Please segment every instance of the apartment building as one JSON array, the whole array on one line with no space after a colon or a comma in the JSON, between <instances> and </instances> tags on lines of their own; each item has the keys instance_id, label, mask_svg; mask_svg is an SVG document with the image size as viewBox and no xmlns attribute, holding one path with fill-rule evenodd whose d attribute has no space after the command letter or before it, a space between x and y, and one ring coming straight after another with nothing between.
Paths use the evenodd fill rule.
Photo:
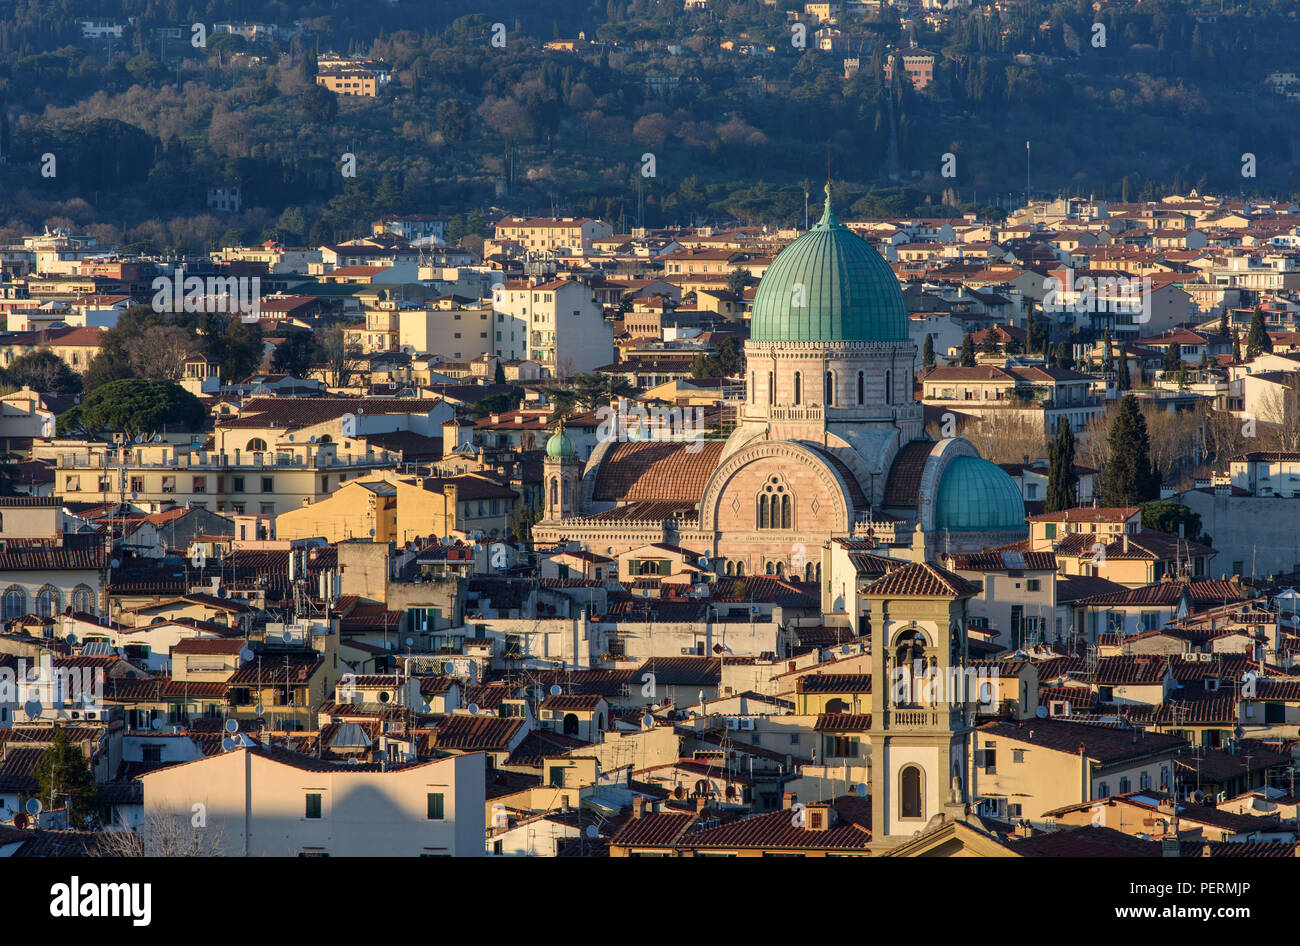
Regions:
<instances>
[{"instance_id":1,"label":"apartment building","mask_svg":"<svg viewBox=\"0 0 1300 946\"><path fill-rule=\"evenodd\" d=\"M197 804L207 813L207 828L224 856L375 856L472 857L484 854L485 760L481 753L463 754L441 759L408 763L341 765L285 750L255 744L153 771L142 776L146 821L181 819L189 825Z\"/></svg>"},{"instance_id":2,"label":"apartment building","mask_svg":"<svg viewBox=\"0 0 1300 946\"><path fill-rule=\"evenodd\" d=\"M613 236L613 227L602 221L589 218L526 218L505 217L495 224L495 243L514 242L527 251L568 252L586 254L591 254L593 241Z\"/></svg>"},{"instance_id":3,"label":"apartment building","mask_svg":"<svg viewBox=\"0 0 1300 946\"><path fill-rule=\"evenodd\" d=\"M595 301L592 288L583 281L559 279L546 282L531 280L505 282L494 288L492 307L496 316L493 328L493 353L506 360L530 358L541 366L545 377L566 377L587 372L614 361L613 324L604 318L603 307Z\"/></svg>"}]
</instances>

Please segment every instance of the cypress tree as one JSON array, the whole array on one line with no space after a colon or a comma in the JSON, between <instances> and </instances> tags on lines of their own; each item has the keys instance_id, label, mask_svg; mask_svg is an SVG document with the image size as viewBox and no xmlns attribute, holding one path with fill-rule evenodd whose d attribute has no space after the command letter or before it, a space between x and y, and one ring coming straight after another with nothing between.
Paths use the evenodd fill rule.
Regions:
<instances>
[{"instance_id":1,"label":"cypress tree","mask_svg":"<svg viewBox=\"0 0 1300 946\"><path fill-rule=\"evenodd\" d=\"M1234 329L1233 334L1233 350L1232 354L1234 362L1241 362L1242 356L1239 332Z\"/></svg>"},{"instance_id":2,"label":"cypress tree","mask_svg":"<svg viewBox=\"0 0 1300 946\"><path fill-rule=\"evenodd\" d=\"M1109 328L1105 330L1104 339L1104 351L1102 365L1103 372L1108 373L1114 370L1114 360L1112 350L1112 336Z\"/></svg>"},{"instance_id":3,"label":"cypress tree","mask_svg":"<svg viewBox=\"0 0 1300 946\"><path fill-rule=\"evenodd\" d=\"M1108 506L1132 506L1158 498L1160 478L1151 468L1149 452L1149 440L1146 423L1134 396L1126 395L1120 401L1117 413L1108 436L1110 454L1102 479L1102 502Z\"/></svg>"},{"instance_id":4,"label":"cypress tree","mask_svg":"<svg viewBox=\"0 0 1300 946\"><path fill-rule=\"evenodd\" d=\"M1075 441L1071 427L1067 419L1061 418L1056 438L1049 445L1050 468L1044 507L1044 512L1052 512L1075 507L1077 503L1078 476L1074 465Z\"/></svg>"},{"instance_id":5,"label":"cypress tree","mask_svg":"<svg viewBox=\"0 0 1300 946\"><path fill-rule=\"evenodd\" d=\"M1122 392L1130 389L1131 385L1127 355L1121 343L1119 355L1117 379L1117 390Z\"/></svg>"},{"instance_id":6,"label":"cypress tree","mask_svg":"<svg viewBox=\"0 0 1300 946\"><path fill-rule=\"evenodd\" d=\"M1272 344L1265 329L1261 306L1256 306L1253 313L1247 339L1246 352L1248 358L1252 358L1265 351L1272 352Z\"/></svg>"},{"instance_id":7,"label":"cypress tree","mask_svg":"<svg viewBox=\"0 0 1300 946\"><path fill-rule=\"evenodd\" d=\"M976 365L973 341L971 334L966 333L963 338L960 354L959 364L964 367L972 367Z\"/></svg>"},{"instance_id":8,"label":"cypress tree","mask_svg":"<svg viewBox=\"0 0 1300 946\"><path fill-rule=\"evenodd\" d=\"M922 359L922 366L923 372L927 373L934 369L936 362L933 341L933 336L927 332L923 346Z\"/></svg>"},{"instance_id":9,"label":"cypress tree","mask_svg":"<svg viewBox=\"0 0 1300 946\"><path fill-rule=\"evenodd\" d=\"M1170 345L1166 348L1163 368L1166 373L1173 373L1177 371L1181 364L1181 346L1176 343Z\"/></svg>"},{"instance_id":10,"label":"cypress tree","mask_svg":"<svg viewBox=\"0 0 1300 946\"><path fill-rule=\"evenodd\" d=\"M81 749L73 744L65 728L59 725L55 731L53 739L37 764L36 776L39 784L39 798L48 806L53 795L55 807L60 806L60 798L66 805L70 825L77 827L89 826L94 819L98 793L97 784Z\"/></svg>"}]
</instances>

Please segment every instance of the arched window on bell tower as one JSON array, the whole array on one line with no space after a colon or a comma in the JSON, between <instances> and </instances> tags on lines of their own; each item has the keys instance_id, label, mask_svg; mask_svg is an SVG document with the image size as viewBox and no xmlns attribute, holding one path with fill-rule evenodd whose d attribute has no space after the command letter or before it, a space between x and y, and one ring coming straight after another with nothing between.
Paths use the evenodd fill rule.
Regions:
<instances>
[{"instance_id":1,"label":"arched window on bell tower","mask_svg":"<svg viewBox=\"0 0 1300 946\"><path fill-rule=\"evenodd\" d=\"M824 406L829 407L833 406L834 402L834 373L829 370L825 372L824 391Z\"/></svg>"},{"instance_id":2,"label":"arched window on bell tower","mask_svg":"<svg viewBox=\"0 0 1300 946\"><path fill-rule=\"evenodd\" d=\"M558 507L559 499L559 481L557 477L552 477L550 484L550 505L554 508Z\"/></svg>"},{"instance_id":3,"label":"arched window on bell tower","mask_svg":"<svg viewBox=\"0 0 1300 946\"><path fill-rule=\"evenodd\" d=\"M899 774L900 817L906 819L921 819L925 817L923 774L920 768L914 765L906 765Z\"/></svg>"},{"instance_id":4,"label":"arched window on bell tower","mask_svg":"<svg viewBox=\"0 0 1300 946\"><path fill-rule=\"evenodd\" d=\"M793 400L793 405L799 405L801 402L801 372L795 372L794 377Z\"/></svg>"}]
</instances>

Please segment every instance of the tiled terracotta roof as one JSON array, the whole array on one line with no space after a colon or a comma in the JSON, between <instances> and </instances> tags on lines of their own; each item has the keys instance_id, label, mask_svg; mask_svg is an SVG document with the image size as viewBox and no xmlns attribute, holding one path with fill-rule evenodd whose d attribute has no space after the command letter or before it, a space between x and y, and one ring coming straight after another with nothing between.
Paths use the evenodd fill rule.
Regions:
<instances>
[{"instance_id":1,"label":"tiled terracotta roof","mask_svg":"<svg viewBox=\"0 0 1300 946\"><path fill-rule=\"evenodd\" d=\"M1183 738L1113 726L1068 722L1057 719L1033 719L1020 724L1014 722L996 721L982 724L978 727L981 734L1003 738L1078 756L1083 752L1090 758L1103 763L1110 763L1144 756L1165 750L1172 751L1187 744Z\"/></svg>"},{"instance_id":2,"label":"tiled terracotta roof","mask_svg":"<svg viewBox=\"0 0 1300 946\"><path fill-rule=\"evenodd\" d=\"M108 565L108 555L101 549L52 548L45 546L10 547L0 555L0 571L19 571L23 570L54 571L106 569Z\"/></svg>"},{"instance_id":3,"label":"tiled terracotta roof","mask_svg":"<svg viewBox=\"0 0 1300 946\"><path fill-rule=\"evenodd\" d=\"M671 847L697 820L697 813L676 813L658 812L645 814L628 820L609 840L610 846L631 847Z\"/></svg>"},{"instance_id":4,"label":"tiled terracotta roof","mask_svg":"<svg viewBox=\"0 0 1300 946\"><path fill-rule=\"evenodd\" d=\"M871 727L871 714L841 714L819 714L814 727L817 732L868 732Z\"/></svg>"},{"instance_id":5,"label":"tiled terracotta roof","mask_svg":"<svg viewBox=\"0 0 1300 946\"><path fill-rule=\"evenodd\" d=\"M703 494L705 485L717 467L724 445L724 441L706 441L702 445L693 443L627 442L617 444L609 451L601 465L594 495L596 501L660 500L667 501L698 500Z\"/></svg>"},{"instance_id":6,"label":"tiled terracotta roof","mask_svg":"<svg viewBox=\"0 0 1300 946\"><path fill-rule=\"evenodd\" d=\"M901 597L924 596L953 597L979 594L979 588L955 573L931 564L917 562L891 571L864 589L865 595L897 596Z\"/></svg>"},{"instance_id":7,"label":"tiled terracotta roof","mask_svg":"<svg viewBox=\"0 0 1300 946\"><path fill-rule=\"evenodd\" d=\"M492 750L505 750L525 721L521 718L457 715L445 718L438 726L434 744L441 749L455 749L463 751Z\"/></svg>"},{"instance_id":8,"label":"tiled terracotta roof","mask_svg":"<svg viewBox=\"0 0 1300 946\"><path fill-rule=\"evenodd\" d=\"M830 803L832 822L825 830L809 829L810 808L802 811L805 826L797 826L791 810L779 810L751 816L732 822L691 831L681 838L675 847L693 849L722 848L754 848L792 850L857 850L865 852L871 839L870 829L871 811L869 799L846 795Z\"/></svg>"},{"instance_id":9,"label":"tiled terracotta roof","mask_svg":"<svg viewBox=\"0 0 1300 946\"><path fill-rule=\"evenodd\" d=\"M1214 580L1187 582L1178 581L1160 582L1138 588L1100 594L1077 600L1077 604L1090 605L1110 604L1131 605L1176 604L1185 589L1192 604L1221 604L1225 601L1235 601L1242 600L1244 593L1240 585L1232 581Z\"/></svg>"},{"instance_id":10,"label":"tiled terracotta roof","mask_svg":"<svg viewBox=\"0 0 1300 946\"><path fill-rule=\"evenodd\" d=\"M814 673L799 678L797 685L797 693L872 693L872 676L868 674L832 674Z\"/></svg>"},{"instance_id":11,"label":"tiled terracotta roof","mask_svg":"<svg viewBox=\"0 0 1300 946\"><path fill-rule=\"evenodd\" d=\"M888 479L886 483L883 506L913 506L917 505L922 475L927 460L935 445L932 441L922 440L909 442L900 449L891 466Z\"/></svg>"}]
</instances>

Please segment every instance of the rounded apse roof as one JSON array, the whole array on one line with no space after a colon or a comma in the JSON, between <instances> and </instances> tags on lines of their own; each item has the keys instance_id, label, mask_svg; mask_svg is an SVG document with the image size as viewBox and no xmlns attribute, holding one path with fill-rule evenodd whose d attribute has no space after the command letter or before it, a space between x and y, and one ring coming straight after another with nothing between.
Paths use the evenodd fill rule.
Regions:
<instances>
[{"instance_id":1,"label":"rounded apse roof","mask_svg":"<svg viewBox=\"0 0 1300 946\"><path fill-rule=\"evenodd\" d=\"M1009 474L989 461L974 456L957 456L949 463L942 476L936 500L935 525L937 529L962 530L1022 530L1025 524L1025 509L1020 490Z\"/></svg>"}]
</instances>

